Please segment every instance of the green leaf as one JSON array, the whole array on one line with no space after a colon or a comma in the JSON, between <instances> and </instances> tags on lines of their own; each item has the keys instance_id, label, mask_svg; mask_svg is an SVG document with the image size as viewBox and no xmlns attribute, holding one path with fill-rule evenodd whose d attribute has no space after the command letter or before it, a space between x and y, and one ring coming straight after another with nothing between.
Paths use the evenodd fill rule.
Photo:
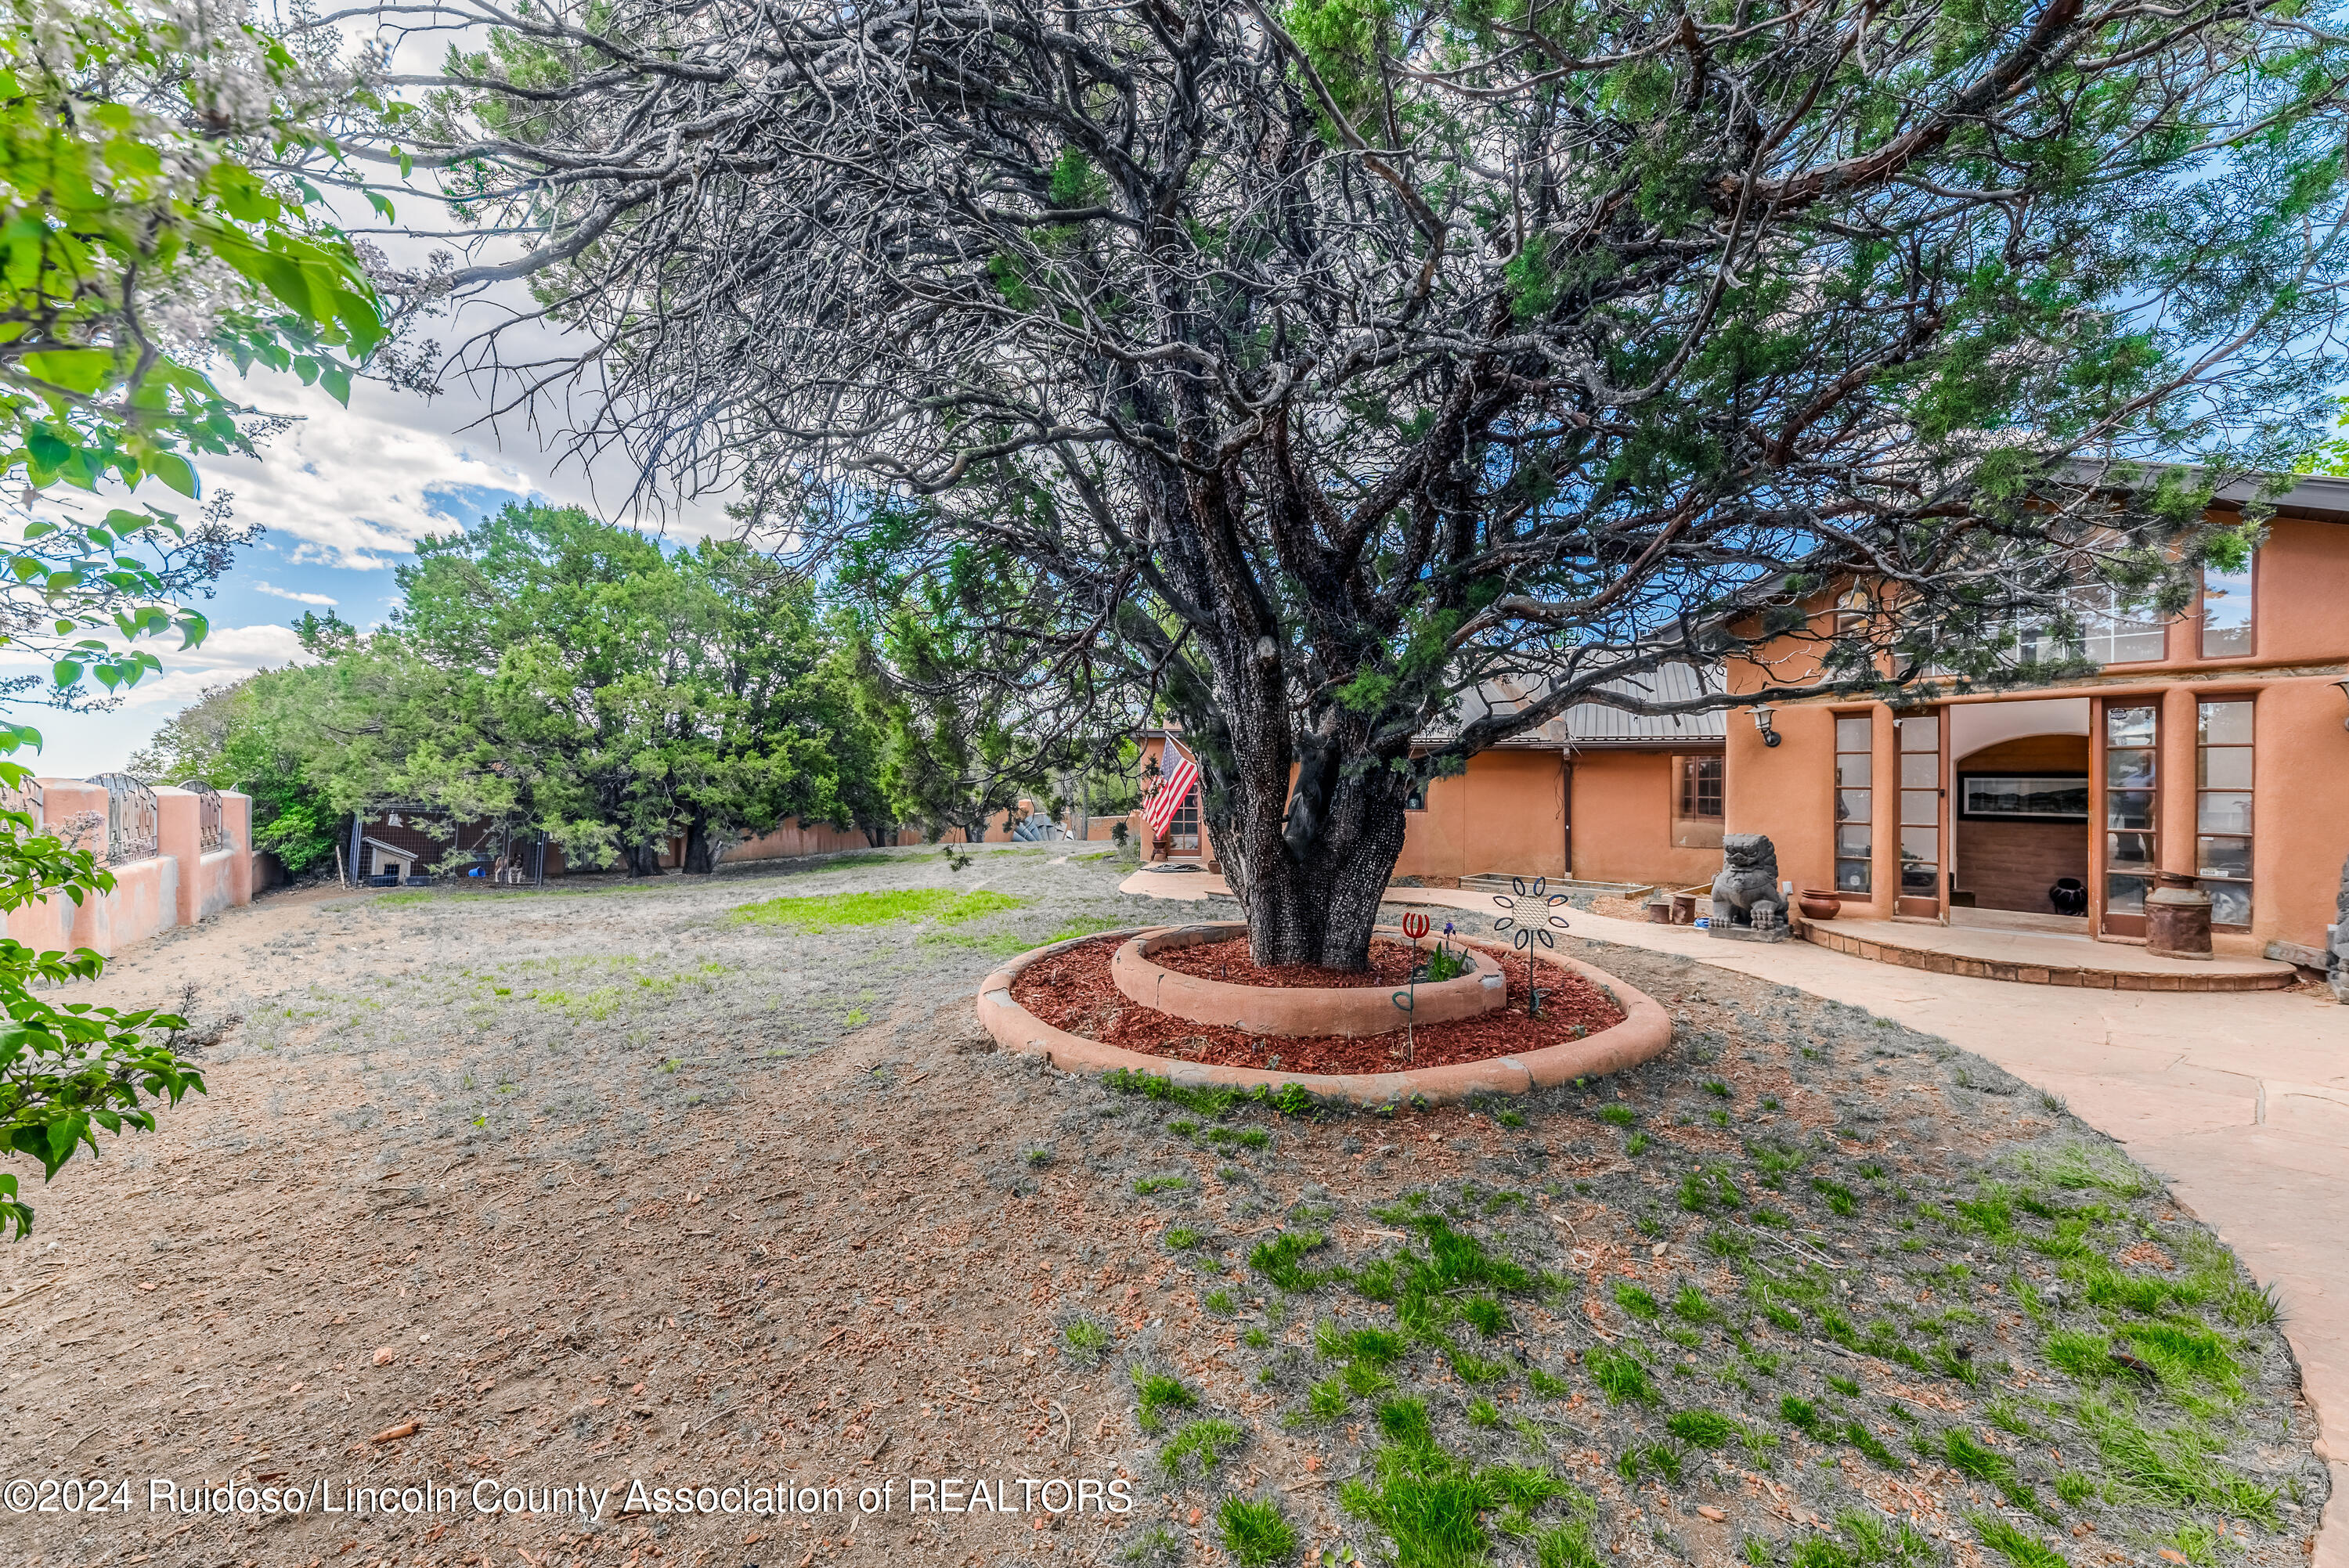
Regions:
<instances>
[{"instance_id":1,"label":"green leaf","mask_svg":"<svg viewBox=\"0 0 2349 1568\"><path fill-rule=\"evenodd\" d=\"M154 452L146 457L143 463L147 470L176 492L195 500L199 494L199 482L193 467L183 458L172 452Z\"/></svg>"},{"instance_id":2,"label":"green leaf","mask_svg":"<svg viewBox=\"0 0 2349 1568\"><path fill-rule=\"evenodd\" d=\"M61 688L69 687L81 678L84 665L74 660L59 660L53 665L53 679L56 686Z\"/></svg>"}]
</instances>

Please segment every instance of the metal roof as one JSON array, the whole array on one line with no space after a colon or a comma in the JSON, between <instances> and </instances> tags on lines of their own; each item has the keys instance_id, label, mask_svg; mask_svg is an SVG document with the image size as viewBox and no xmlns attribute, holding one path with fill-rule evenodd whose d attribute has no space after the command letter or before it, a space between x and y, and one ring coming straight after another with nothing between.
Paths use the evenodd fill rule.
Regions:
<instances>
[{"instance_id":1,"label":"metal roof","mask_svg":"<svg viewBox=\"0 0 2349 1568\"><path fill-rule=\"evenodd\" d=\"M1725 717L1723 711L1674 715L1640 715L1598 703L1579 703L1534 730L1499 743L1499 748L1554 748L1568 747L1668 747L1677 745L1714 745L1725 742ZM1673 662L1649 673L1605 683L1607 687L1643 700L1666 703L1690 701L1721 689L1717 676L1708 681L1696 665ZM1470 723L1495 708L1505 713L1525 705L1535 690L1528 683L1495 681L1462 696L1457 723ZM1414 738L1418 744L1432 746L1451 738L1457 727L1448 727Z\"/></svg>"}]
</instances>

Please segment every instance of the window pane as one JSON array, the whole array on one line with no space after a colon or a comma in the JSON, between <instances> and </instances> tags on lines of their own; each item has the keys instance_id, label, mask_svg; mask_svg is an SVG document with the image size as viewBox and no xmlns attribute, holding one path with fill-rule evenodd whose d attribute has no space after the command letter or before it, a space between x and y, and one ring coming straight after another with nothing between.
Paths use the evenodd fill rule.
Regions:
<instances>
[{"instance_id":1,"label":"window pane","mask_svg":"<svg viewBox=\"0 0 2349 1568\"><path fill-rule=\"evenodd\" d=\"M2144 901L2148 883L2147 878L2126 875L2108 875L2106 905L2108 913L2129 914L2143 914Z\"/></svg>"},{"instance_id":2,"label":"window pane","mask_svg":"<svg viewBox=\"0 0 2349 1568\"><path fill-rule=\"evenodd\" d=\"M2160 660L2166 654L2166 632L2157 625L2132 630L2116 630L2110 639L2108 646L2102 651L2102 662L2112 663L2148 662ZM2093 655L2099 651L2092 638L2090 650Z\"/></svg>"},{"instance_id":3,"label":"window pane","mask_svg":"<svg viewBox=\"0 0 2349 1568\"><path fill-rule=\"evenodd\" d=\"M1937 790L1903 790L1900 795L1903 826L1920 826L1930 828L1937 825L1940 820L1940 799Z\"/></svg>"},{"instance_id":4,"label":"window pane","mask_svg":"<svg viewBox=\"0 0 2349 1568\"><path fill-rule=\"evenodd\" d=\"M2198 812L2198 828L2205 832L2250 833L2252 830L2251 815L2252 797L2249 792L2203 791L2199 798Z\"/></svg>"},{"instance_id":5,"label":"window pane","mask_svg":"<svg viewBox=\"0 0 2349 1568\"><path fill-rule=\"evenodd\" d=\"M2220 882L2205 884L2212 899L2212 923L2219 926L2249 926L2251 919L2251 887L2250 883L2238 882Z\"/></svg>"},{"instance_id":6,"label":"window pane","mask_svg":"<svg viewBox=\"0 0 2349 1568\"><path fill-rule=\"evenodd\" d=\"M1867 893L1870 891L1870 862L1865 860L1838 860L1837 863L1837 889L1841 892Z\"/></svg>"},{"instance_id":7,"label":"window pane","mask_svg":"<svg viewBox=\"0 0 2349 1568\"><path fill-rule=\"evenodd\" d=\"M2108 834L2106 860L2108 868L2151 871L2154 867L2154 836L2149 832L2116 832Z\"/></svg>"},{"instance_id":8,"label":"window pane","mask_svg":"<svg viewBox=\"0 0 2349 1568\"><path fill-rule=\"evenodd\" d=\"M2106 738L2108 744L2116 746L2151 746L2155 741L2156 709L2150 706L2107 708L2106 713Z\"/></svg>"},{"instance_id":9,"label":"window pane","mask_svg":"<svg viewBox=\"0 0 2349 1568\"><path fill-rule=\"evenodd\" d=\"M1900 757L1900 782L1905 788L1934 788L1939 782L1940 759L1938 752L1905 753Z\"/></svg>"},{"instance_id":10,"label":"window pane","mask_svg":"<svg viewBox=\"0 0 2349 1568\"><path fill-rule=\"evenodd\" d=\"M2207 877L2249 878L2251 873L2251 841L2249 838L2204 836L2198 838L2198 875Z\"/></svg>"},{"instance_id":11,"label":"window pane","mask_svg":"<svg viewBox=\"0 0 2349 1568\"><path fill-rule=\"evenodd\" d=\"M1940 886L1937 868L1930 864L1909 862L1902 865L1900 889L1902 896L1915 898L1940 898Z\"/></svg>"},{"instance_id":12,"label":"window pane","mask_svg":"<svg viewBox=\"0 0 2349 1568\"><path fill-rule=\"evenodd\" d=\"M2150 790L2116 790L2107 792L2106 802L2107 827L2111 828L2152 830L2155 825L2152 819L2154 797Z\"/></svg>"},{"instance_id":13,"label":"window pane","mask_svg":"<svg viewBox=\"0 0 2349 1568\"><path fill-rule=\"evenodd\" d=\"M1870 784L1872 758L1868 753L1840 753L1837 758L1837 782L1841 787L1864 789Z\"/></svg>"},{"instance_id":14,"label":"window pane","mask_svg":"<svg viewBox=\"0 0 2349 1568\"><path fill-rule=\"evenodd\" d=\"M1937 753L1940 746L1940 719L1936 714L1899 719L1899 749L1905 753L1920 752Z\"/></svg>"},{"instance_id":15,"label":"window pane","mask_svg":"<svg viewBox=\"0 0 2349 1568\"><path fill-rule=\"evenodd\" d=\"M2106 785L2112 788L2148 785L2154 781L2155 752L2149 748L2114 748L2106 754Z\"/></svg>"},{"instance_id":16,"label":"window pane","mask_svg":"<svg viewBox=\"0 0 2349 1568\"><path fill-rule=\"evenodd\" d=\"M2247 700L2204 701L2199 705L2199 738L2205 745L2250 745L2253 739L2253 702Z\"/></svg>"},{"instance_id":17,"label":"window pane","mask_svg":"<svg viewBox=\"0 0 2349 1568\"><path fill-rule=\"evenodd\" d=\"M1839 790L1837 798L1837 819L1838 822L1868 823L1871 820L1871 790Z\"/></svg>"},{"instance_id":18,"label":"window pane","mask_svg":"<svg viewBox=\"0 0 2349 1568\"><path fill-rule=\"evenodd\" d=\"M1900 849L1904 863L1913 861L1933 864L1938 862L1939 846L1939 833L1934 828L1904 827L1901 831Z\"/></svg>"},{"instance_id":19,"label":"window pane","mask_svg":"<svg viewBox=\"0 0 2349 1568\"><path fill-rule=\"evenodd\" d=\"M2199 784L2207 789L2248 789L2252 784L2251 748L2248 747L2220 746L2205 748L2199 754Z\"/></svg>"},{"instance_id":20,"label":"window pane","mask_svg":"<svg viewBox=\"0 0 2349 1568\"><path fill-rule=\"evenodd\" d=\"M1857 827L1839 827L1837 831L1837 853L1839 858L1851 858L1865 861L1871 856L1871 831L1865 825Z\"/></svg>"},{"instance_id":21,"label":"window pane","mask_svg":"<svg viewBox=\"0 0 2349 1568\"><path fill-rule=\"evenodd\" d=\"M2251 653L2252 578L2250 571L2230 573L2206 568L2203 576L2203 614L2201 650L2205 657L2238 656Z\"/></svg>"},{"instance_id":22,"label":"window pane","mask_svg":"<svg viewBox=\"0 0 2349 1568\"><path fill-rule=\"evenodd\" d=\"M1869 715L1837 716L1836 723L1836 741L1837 751L1868 753L1872 748L1872 722Z\"/></svg>"}]
</instances>

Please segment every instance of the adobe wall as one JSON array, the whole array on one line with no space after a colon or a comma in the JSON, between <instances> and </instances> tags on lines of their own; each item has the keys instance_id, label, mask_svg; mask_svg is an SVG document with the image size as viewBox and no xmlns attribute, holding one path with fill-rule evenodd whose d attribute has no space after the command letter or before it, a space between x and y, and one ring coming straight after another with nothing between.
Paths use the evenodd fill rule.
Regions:
<instances>
[{"instance_id":1,"label":"adobe wall","mask_svg":"<svg viewBox=\"0 0 2349 1568\"><path fill-rule=\"evenodd\" d=\"M57 894L9 913L5 927L9 937L38 952L87 948L109 958L168 929L211 916L228 907L250 903L254 889L250 842L251 799L238 792L222 791L222 819L232 841L229 849L202 853L193 792L159 788L159 855L108 868L117 882L112 892L87 897L79 906ZM105 788L78 779L43 779L45 831L103 854L107 798Z\"/></svg>"},{"instance_id":2,"label":"adobe wall","mask_svg":"<svg viewBox=\"0 0 2349 1568\"><path fill-rule=\"evenodd\" d=\"M1723 866L1719 844L1685 845L1674 843L1675 781L1672 753L1632 750L1581 750L1572 758L1573 876L1584 880L1647 883L1674 888L1709 882Z\"/></svg>"}]
</instances>

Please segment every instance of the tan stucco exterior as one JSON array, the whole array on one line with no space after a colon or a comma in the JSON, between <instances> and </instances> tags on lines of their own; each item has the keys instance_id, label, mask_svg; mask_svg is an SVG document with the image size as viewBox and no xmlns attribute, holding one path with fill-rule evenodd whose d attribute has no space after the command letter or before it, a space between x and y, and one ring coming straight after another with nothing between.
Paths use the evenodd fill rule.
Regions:
<instances>
[{"instance_id":1,"label":"tan stucco exterior","mask_svg":"<svg viewBox=\"0 0 2349 1568\"><path fill-rule=\"evenodd\" d=\"M1677 755L1718 753L1718 745L1672 750L1617 748L1563 751L1556 747L1498 748L1473 757L1462 774L1430 781L1423 809L1407 812L1406 839L1393 874L1442 884L1485 872L1679 886L1710 879L1719 868L1718 823L1691 824L1675 819ZM1144 769L1157 758L1164 741L1154 734L1141 741ZM1216 859L1203 827L1200 861ZM1138 842L1147 831L1139 810L1133 817Z\"/></svg>"},{"instance_id":2,"label":"tan stucco exterior","mask_svg":"<svg viewBox=\"0 0 2349 1568\"><path fill-rule=\"evenodd\" d=\"M2349 707L2336 683L2349 674L2349 522L2282 516L2272 522L2254 568L2251 652L2226 658L2203 657L2199 612L2169 624L2159 659L2113 665L2077 684L1997 695L1953 696L1932 706L1942 713L1940 901L1894 900L1901 871L1898 816L1885 798L1899 765L1893 710L1882 704L1824 699L1777 703L1771 720L1783 743L1773 749L1741 715L1729 725L1725 816L1728 831L1767 833L1776 845L1781 874L1799 888L1834 885L1835 719L1838 714L1868 719L1878 800L1871 815L1871 890L1842 900L1847 912L1868 916L1948 919L1951 874L1962 893L1970 861L1986 850L1958 819L1957 779L1961 771L2056 771L2054 736L2034 758L2015 736L1989 749L1992 769L1949 754L1952 713L1982 705L2071 702L2082 715L2069 756L2085 753L2092 820L2076 828L2093 895L2089 934L2117 941L2135 935L2102 909L2105 852L2103 714L2107 707L2150 705L2158 708L2156 853L2162 872L2196 876L2198 705L2204 698L2242 696L2253 699L2252 906L2249 929L2217 934L2218 952L2255 955L2275 940L2319 949L2331 922L2349 841ZM1753 666L1733 665L1727 675L1732 690L1754 690L1760 681Z\"/></svg>"}]
</instances>

